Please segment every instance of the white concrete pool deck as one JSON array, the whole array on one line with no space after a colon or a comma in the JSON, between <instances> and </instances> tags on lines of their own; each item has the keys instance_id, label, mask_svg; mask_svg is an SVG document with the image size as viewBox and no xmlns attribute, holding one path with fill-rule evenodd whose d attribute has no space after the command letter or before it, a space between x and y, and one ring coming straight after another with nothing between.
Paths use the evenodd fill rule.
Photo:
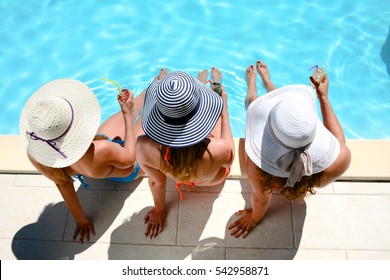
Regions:
<instances>
[{"instance_id":1,"label":"white concrete pool deck","mask_svg":"<svg viewBox=\"0 0 390 280\"><path fill-rule=\"evenodd\" d=\"M210 259L223 260L228 259L299 260L350 260L354 259L375 260L390 260L390 140L349 140L348 145L352 152L352 165L340 180L318 191L316 195L307 198L303 204L291 203L279 195L274 195L271 205L264 219L246 239L236 239L230 236L227 227L235 218L233 213L250 205L250 187L246 179L240 175L238 152L230 178L222 185L215 187L197 187L189 193L184 190L184 201L180 200L173 181L169 181L167 200L169 211L164 231L154 241L144 238L143 217L153 204L146 177L130 184L118 184L102 180L89 180L91 189L78 188L77 192L83 207L88 216L94 220L96 234L89 243L81 244L70 241L75 224L54 184L36 172L28 161L18 136L0 136L0 145L0 254L0 260L29 259L80 259L97 260L120 259L194 259ZM236 149L240 149L239 139L236 139Z\"/></svg>"}]
</instances>

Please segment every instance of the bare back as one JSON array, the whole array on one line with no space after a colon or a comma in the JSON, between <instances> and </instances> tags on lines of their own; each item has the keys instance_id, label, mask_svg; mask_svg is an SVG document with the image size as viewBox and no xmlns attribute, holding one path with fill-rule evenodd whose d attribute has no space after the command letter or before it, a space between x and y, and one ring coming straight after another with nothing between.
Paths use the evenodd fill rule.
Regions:
<instances>
[{"instance_id":1,"label":"bare back","mask_svg":"<svg viewBox=\"0 0 390 280\"><path fill-rule=\"evenodd\" d=\"M74 163L71 167L75 172L89 177L98 178L121 177L125 177L129 175L133 172L135 164L134 159L133 161L122 146L113 142L105 140L98 140L92 142L91 146L82 158L78 162Z\"/></svg>"},{"instance_id":2,"label":"bare back","mask_svg":"<svg viewBox=\"0 0 390 280\"><path fill-rule=\"evenodd\" d=\"M210 138L210 142L207 147L207 149L203 156L202 162L196 167L195 172L194 180L197 185L211 185L217 183L223 179L227 169L231 164L233 155L230 147L225 140L217 138ZM138 137L137 143L137 152L138 160L142 166L142 164L146 165L157 173L160 173L160 176L164 174L162 165L161 164L161 145L156 144L155 142L145 135ZM166 175L176 181L180 181L179 178L175 178L172 174L166 172ZM146 152L140 152L142 151L148 151ZM149 173L151 172L145 171Z\"/></svg>"}]
</instances>

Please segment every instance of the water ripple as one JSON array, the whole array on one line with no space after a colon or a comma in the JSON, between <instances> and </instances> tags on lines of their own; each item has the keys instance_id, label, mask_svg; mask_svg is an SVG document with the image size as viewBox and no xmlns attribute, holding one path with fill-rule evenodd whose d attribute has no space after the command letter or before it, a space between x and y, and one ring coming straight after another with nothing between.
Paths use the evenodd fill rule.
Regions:
<instances>
[{"instance_id":1,"label":"water ripple","mask_svg":"<svg viewBox=\"0 0 390 280\"><path fill-rule=\"evenodd\" d=\"M17 134L20 112L29 96L44 83L57 78L72 77L87 82L94 90L102 107L102 121L120 108L116 101L116 89L99 79L105 77L116 80L120 85L128 85L137 96L149 84L160 68L165 67L170 71L183 70L194 76L201 70L215 66L221 69L224 75L223 82L228 92L230 120L235 137L244 137L245 117L244 103L246 92L245 69L259 59L264 60L269 67L273 81L278 87L293 83L308 84L309 68L318 61L327 62L330 81L330 99L348 138L364 138L369 139L390 138L390 46L390 1L373 0L369 2L348 0L344 1L298 0L294 2L257 0L249 1L244 5L225 0L207 1L147 1L119 1L105 2L66 0L26 1L21 5L18 1L0 0L0 58L2 65L0 88L1 119L0 134ZM259 94L266 93L257 79Z\"/></svg>"}]
</instances>

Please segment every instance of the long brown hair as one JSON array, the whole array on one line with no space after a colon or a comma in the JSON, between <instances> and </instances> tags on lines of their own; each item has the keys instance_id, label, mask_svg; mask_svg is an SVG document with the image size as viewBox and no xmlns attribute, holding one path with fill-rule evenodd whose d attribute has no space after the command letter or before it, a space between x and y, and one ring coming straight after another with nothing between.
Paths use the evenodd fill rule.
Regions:
<instances>
[{"instance_id":1,"label":"long brown hair","mask_svg":"<svg viewBox=\"0 0 390 280\"><path fill-rule=\"evenodd\" d=\"M280 194L285 196L288 200L300 200L304 198L308 194L315 194L316 192L315 188L321 186L321 179L323 172L316 173L310 176L303 176L300 181L295 183L293 187L284 187L287 181L287 178L283 178L274 176L260 169L264 182L265 188L262 192L271 192L273 188L277 188L280 192Z\"/></svg>"},{"instance_id":2,"label":"long brown hair","mask_svg":"<svg viewBox=\"0 0 390 280\"><path fill-rule=\"evenodd\" d=\"M197 144L187 147L173 148L162 145L160 150L161 158L161 164L163 172L167 172L171 174L183 182L191 182L195 176L195 171L197 166L199 165L203 158L204 153L208 152L212 160L212 155L207 149L207 147L210 142L211 141L207 138L201 142Z\"/></svg>"}]
</instances>

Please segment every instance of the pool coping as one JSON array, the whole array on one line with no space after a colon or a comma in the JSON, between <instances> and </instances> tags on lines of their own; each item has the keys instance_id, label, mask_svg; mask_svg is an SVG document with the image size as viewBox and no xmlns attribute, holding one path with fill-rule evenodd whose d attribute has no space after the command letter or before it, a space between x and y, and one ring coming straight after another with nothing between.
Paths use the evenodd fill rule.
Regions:
<instances>
[{"instance_id":1,"label":"pool coping","mask_svg":"<svg viewBox=\"0 0 390 280\"><path fill-rule=\"evenodd\" d=\"M390 181L390 140L362 140L348 139L347 144L352 154L352 160L349 168L338 180L363 181ZM0 155L2 159L0 162L0 173L9 174L40 174L32 165L28 159L19 135L0 135ZM234 138L236 153L229 178L241 178L246 177L241 173L242 159L239 151L244 149L244 143L242 138Z\"/></svg>"}]
</instances>

